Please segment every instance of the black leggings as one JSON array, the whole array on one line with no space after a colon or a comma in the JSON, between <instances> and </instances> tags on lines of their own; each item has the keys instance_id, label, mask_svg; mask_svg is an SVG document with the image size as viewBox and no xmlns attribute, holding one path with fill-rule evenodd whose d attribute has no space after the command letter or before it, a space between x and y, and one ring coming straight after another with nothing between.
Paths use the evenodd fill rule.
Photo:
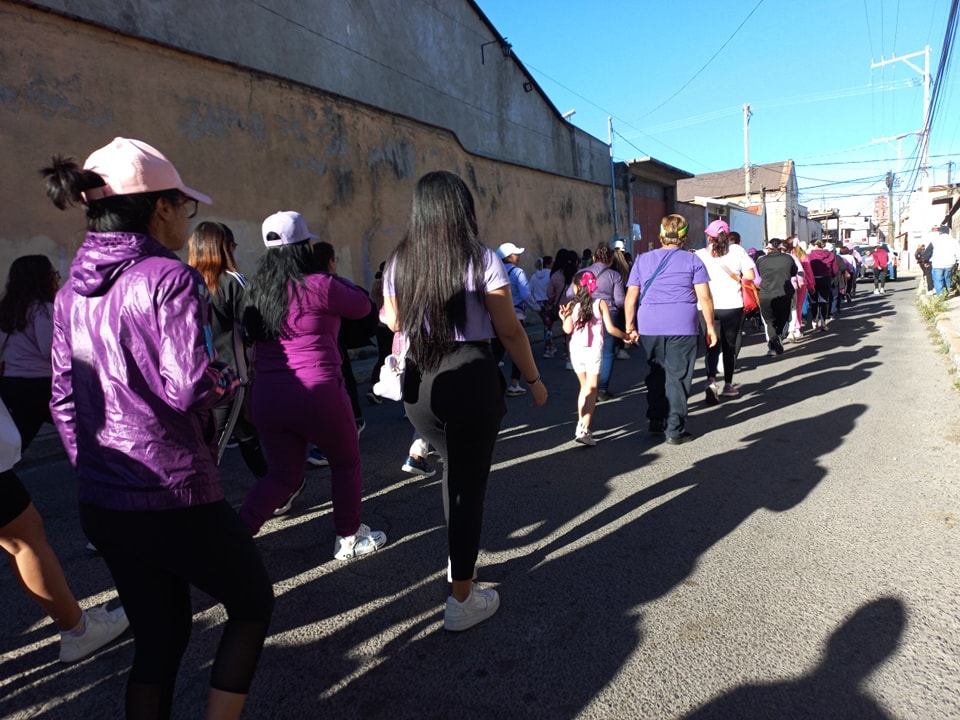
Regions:
<instances>
[{"instance_id":1,"label":"black leggings","mask_svg":"<svg viewBox=\"0 0 960 720\"><path fill-rule=\"evenodd\" d=\"M815 290L816 310L813 314L815 326L819 322L824 321L830 317L830 312L832 293L832 278L828 276L815 278Z\"/></svg>"},{"instance_id":2,"label":"black leggings","mask_svg":"<svg viewBox=\"0 0 960 720\"><path fill-rule=\"evenodd\" d=\"M478 554L483 516L483 506L494 446L506 408L503 397L504 383L488 343L460 343L436 370L420 375L408 355L404 387L404 400L409 419L420 433L440 454L444 463L443 498L448 530L448 542L452 577L455 581L472 579Z\"/></svg>"},{"instance_id":3,"label":"black leggings","mask_svg":"<svg viewBox=\"0 0 960 720\"><path fill-rule=\"evenodd\" d=\"M230 693L248 693L267 633L274 601L272 587L256 546L234 510L224 500L209 504L163 511L116 511L80 503L80 518L83 531L101 553L111 573L133 631L135 652L127 687L126 718L169 718L178 668L189 639L192 621L191 584L224 605L228 616L212 668L211 687Z\"/></svg>"},{"instance_id":4,"label":"black leggings","mask_svg":"<svg viewBox=\"0 0 960 720\"><path fill-rule=\"evenodd\" d=\"M6 376L0 378L0 397L6 406L21 436L21 453L27 449L44 423L52 423L49 404L51 399L51 378L27 378Z\"/></svg>"},{"instance_id":5,"label":"black leggings","mask_svg":"<svg viewBox=\"0 0 960 720\"><path fill-rule=\"evenodd\" d=\"M714 325L718 340L717 344L712 347L707 347L705 357L706 370L708 378L717 376L718 370L718 361L722 354L724 371L724 383L732 384L736 361L736 352L742 329L744 316L743 308L721 309L714 308ZM705 322L701 313L700 322L705 337Z\"/></svg>"}]
</instances>

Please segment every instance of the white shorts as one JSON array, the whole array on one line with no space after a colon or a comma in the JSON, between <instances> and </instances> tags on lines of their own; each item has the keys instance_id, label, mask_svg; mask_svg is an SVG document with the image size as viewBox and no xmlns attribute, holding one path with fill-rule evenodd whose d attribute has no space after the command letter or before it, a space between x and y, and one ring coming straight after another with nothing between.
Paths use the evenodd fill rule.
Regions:
<instances>
[{"instance_id":1,"label":"white shorts","mask_svg":"<svg viewBox=\"0 0 960 720\"><path fill-rule=\"evenodd\" d=\"M579 374L584 373L588 375L600 375L602 363L602 349L598 352L591 350L582 350L575 348L571 350L571 364L574 371Z\"/></svg>"}]
</instances>

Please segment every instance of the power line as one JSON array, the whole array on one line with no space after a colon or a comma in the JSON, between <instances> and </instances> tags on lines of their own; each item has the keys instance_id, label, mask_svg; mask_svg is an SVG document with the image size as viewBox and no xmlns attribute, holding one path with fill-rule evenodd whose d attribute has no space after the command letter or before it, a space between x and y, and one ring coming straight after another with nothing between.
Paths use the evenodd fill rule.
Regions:
<instances>
[{"instance_id":1,"label":"power line","mask_svg":"<svg viewBox=\"0 0 960 720\"><path fill-rule=\"evenodd\" d=\"M702 73L733 39L750 18L765 0L760 0L747 16L707 62L685 83L675 92L660 104L641 117L646 117L663 107L679 94L697 78Z\"/></svg>"}]
</instances>

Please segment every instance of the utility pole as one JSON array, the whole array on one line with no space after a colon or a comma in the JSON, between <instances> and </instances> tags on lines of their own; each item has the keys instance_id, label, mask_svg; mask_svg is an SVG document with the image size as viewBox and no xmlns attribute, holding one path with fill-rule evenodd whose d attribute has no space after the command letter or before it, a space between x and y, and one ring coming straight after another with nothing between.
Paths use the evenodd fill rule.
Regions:
<instances>
[{"instance_id":1,"label":"utility pole","mask_svg":"<svg viewBox=\"0 0 960 720\"><path fill-rule=\"evenodd\" d=\"M886 177L886 185L888 189L888 234L887 243L890 248L894 250L894 235L893 198L894 177L892 172L888 170Z\"/></svg>"},{"instance_id":2,"label":"utility pole","mask_svg":"<svg viewBox=\"0 0 960 720\"><path fill-rule=\"evenodd\" d=\"M923 108L923 127L918 133L905 133L909 134L918 134L921 147L921 186L924 191L928 190L929 184L928 169L930 93L930 78L929 63L930 47L926 45L925 50L899 57L893 56L887 60L882 59L879 63L871 63L871 70L900 60L922 75L924 91ZM922 69L909 60L920 55L924 56L924 68Z\"/></svg>"},{"instance_id":3,"label":"utility pole","mask_svg":"<svg viewBox=\"0 0 960 720\"><path fill-rule=\"evenodd\" d=\"M745 162L744 161L745 180L745 207L749 207L751 202L751 171L749 157L749 136L748 127L749 121L752 115L750 105L745 103L743 106L743 112L744 118L743 123Z\"/></svg>"},{"instance_id":4,"label":"utility pole","mask_svg":"<svg viewBox=\"0 0 960 720\"><path fill-rule=\"evenodd\" d=\"M613 145L612 116L608 116L608 140L610 151L611 185L612 185L612 202L613 218L615 230L614 243L619 237L619 232L617 208L617 201L616 196L617 190L615 178L615 171Z\"/></svg>"}]
</instances>

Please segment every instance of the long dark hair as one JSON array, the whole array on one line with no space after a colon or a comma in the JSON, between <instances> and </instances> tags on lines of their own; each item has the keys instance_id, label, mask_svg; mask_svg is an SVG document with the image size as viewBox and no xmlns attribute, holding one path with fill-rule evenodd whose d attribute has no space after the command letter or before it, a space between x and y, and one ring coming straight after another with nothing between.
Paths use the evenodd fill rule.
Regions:
<instances>
[{"instance_id":1,"label":"long dark hair","mask_svg":"<svg viewBox=\"0 0 960 720\"><path fill-rule=\"evenodd\" d=\"M27 255L16 258L10 266L7 282L3 295L0 299L0 330L8 334L22 331L27 327L31 307L38 304L42 307L46 303L53 303L56 293L56 288L54 284L55 272L50 260L45 255Z\"/></svg>"},{"instance_id":2,"label":"long dark hair","mask_svg":"<svg viewBox=\"0 0 960 720\"><path fill-rule=\"evenodd\" d=\"M315 257L316 265L322 272L329 272L330 262L336 260L336 255L334 247L329 243L325 241L318 241L313 245L313 250Z\"/></svg>"},{"instance_id":3,"label":"long dark hair","mask_svg":"<svg viewBox=\"0 0 960 720\"><path fill-rule=\"evenodd\" d=\"M157 200L164 196L172 203L181 202L184 195L180 190L175 189L125 195L114 195L91 201L84 201L81 193L94 188L103 187L105 183L101 176L93 171L81 169L72 158L54 155L49 166L41 169L40 174L45 178L47 195L58 209L62 210L75 205L82 205L86 210L87 230L93 232L128 232L147 234L150 221L155 211Z\"/></svg>"},{"instance_id":4,"label":"long dark hair","mask_svg":"<svg viewBox=\"0 0 960 720\"><path fill-rule=\"evenodd\" d=\"M728 254L728 250L730 242L729 234L721 229L716 237L710 237L709 240L711 247L711 253L713 257L718 258L723 257Z\"/></svg>"},{"instance_id":5,"label":"long dark hair","mask_svg":"<svg viewBox=\"0 0 960 720\"><path fill-rule=\"evenodd\" d=\"M247 300L243 318L243 328L248 339L255 342L291 337L286 324L291 304L289 290L292 286L294 298L299 303L300 294L305 287L304 277L319 272L313 250L308 240L297 243L267 249L245 292Z\"/></svg>"},{"instance_id":6,"label":"long dark hair","mask_svg":"<svg viewBox=\"0 0 960 720\"><path fill-rule=\"evenodd\" d=\"M577 311L574 327L579 328L585 326L592 322L594 318L593 307L593 300L591 291L583 282L584 274L590 275L595 283L595 277L592 273L586 270L581 270L575 274L573 281L575 292L573 299L573 303L577 306Z\"/></svg>"},{"instance_id":7,"label":"long dark hair","mask_svg":"<svg viewBox=\"0 0 960 720\"><path fill-rule=\"evenodd\" d=\"M395 265L394 284L401 329L411 341L410 355L423 370L434 370L454 346L455 329L463 330L466 323L466 278L472 272L474 291L482 300L486 250L479 240L473 196L461 178L451 172L439 171L426 174L418 181L414 193L409 228L392 256Z\"/></svg>"},{"instance_id":8,"label":"long dark hair","mask_svg":"<svg viewBox=\"0 0 960 720\"><path fill-rule=\"evenodd\" d=\"M235 243L233 232L223 223L206 221L198 224L190 236L188 242L188 264L198 270L211 294L216 294L220 277L227 271L237 272L233 251Z\"/></svg>"},{"instance_id":9,"label":"long dark hair","mask_svg":"<svg viewBox=\"0 0 960 720\"><path fill-rule=\"evenodd\" d=\"M564 281L565 285L569 285L573 280L574 276L579 269L580 263L580 257L576 252L571 250L562 249L557 252L552 272L562 272L564 276Z\"/></svg>"}]
</instances>

